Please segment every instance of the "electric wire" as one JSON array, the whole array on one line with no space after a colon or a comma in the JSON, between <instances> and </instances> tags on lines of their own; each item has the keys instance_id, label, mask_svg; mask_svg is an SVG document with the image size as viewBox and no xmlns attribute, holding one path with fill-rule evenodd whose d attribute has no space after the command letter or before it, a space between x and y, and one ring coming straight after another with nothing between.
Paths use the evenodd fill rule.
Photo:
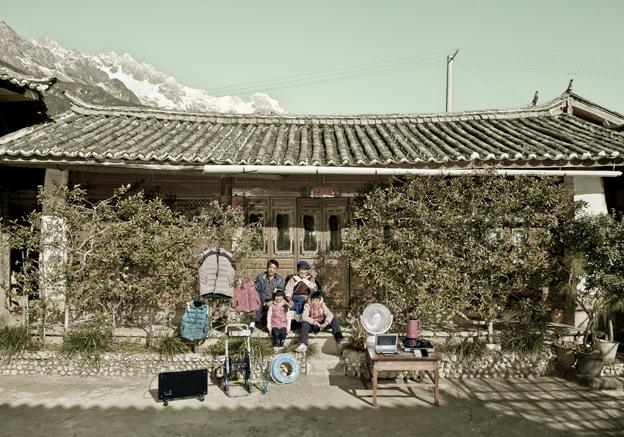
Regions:
<instances>
[{"instance_id":1,"label":"electric wire","mask_svg":"<svg viewBox=\"0 0 624 437\"><path fill-rule=\"evenodd\" d=\"M504 57L516 59L523 58L531 58L539 60L543 60L549 62L554 62L570 64L582 64L605 65L617 65L619 68L624 67L624 59L620 60L611 58L601 58L581 56L554 54L531 52L518 52L487 50L471 50L470 53L476 58L487 57L491 58L494 57L499 58Z\"/></svg>"},{"instance_id":2,"label":"electric wire","mask_svg":"<svg viewBox=\"0 0 624 437\"><path fill-rule=\"evenodd\" d=\"M313 72L286 76L274 79L237 84L209 89L212 94L237 94L254 91L261 89L265 90L274 89L327 82L371 75L376 75L380 73L391 73L397 71L403 71L411 69L417 69L428 65L433 62L441 64L443 61L441 52L403 58L398 58L387 60L317 71Z\"/></svg>"},{"instance_id":3,"label":"electric wire","mask_svg":"<svg viewBox=\"0 0 624 437\"><path fill-rule=\"evenodd\" d=\"M431 63L422 64L400 68L396 68L363 73L352 75L346 75L329 78L324 78L316 80L311 80L300 82L277 84L274 86L259 88L252 88L231 92L231 94L242 94L254 92L277 90L299 87L313 85L323 83L333 83L342 81L346 81L368 77L401 73L434 67L440 65L439 61Z\"/></svg>"},{"instance_id":4,"label":"electric wire","mask_svg":"<svg viewBox=\"0 0 624 437\"><path fill-rule=\"evenodd\" d=\"M461 61L463 62L458 62L459 66L465 67L466 72L467 71L476 78L476 79L489 85L508 97L516 103L523 105L527 103L519 94L509 88L501 82L489 74L490 78L485 74L480 73L477 69L465 61Z\"/></svg>"},{"instance_id":5,"label":"electric wire","mask_svg":"<svg viewBox=\"0 0 624 437\"><path fill-rule=\"evenodd\" d=\"M290 75L272 79L247 82L225 86L212 88L209 90L212 92L219 92L228 91L231 89L245 88L251 86L260 86L272 84L278 82L297 80L304 80L308 78L314 78L321 76L336 74L344 74L349 72L353 72L361 70L374 69L400 64L410 63L433 58L441 57L443 52L432 52L432 53L400 58L395 58L372 62L341 67L337 67L324 70L318 70L313 72Z\"/></svg>"},{"instance_id":6,"label":"electric wire","mask_svg":"<svg viewBox=\"0 0 624 437\"><path fill-rule=\"evenodd\" d=\"M530 53L524 52L516 53L484 51L476 50L471 58L478 62L495 65L499 69L516 69L520 66L523 70L533 71L538 73L575 75L612 79L619 79L624 78L624 61L613 59L598 58L563 55L555 55L540 53Z\"/></svg>"}]
</instances>

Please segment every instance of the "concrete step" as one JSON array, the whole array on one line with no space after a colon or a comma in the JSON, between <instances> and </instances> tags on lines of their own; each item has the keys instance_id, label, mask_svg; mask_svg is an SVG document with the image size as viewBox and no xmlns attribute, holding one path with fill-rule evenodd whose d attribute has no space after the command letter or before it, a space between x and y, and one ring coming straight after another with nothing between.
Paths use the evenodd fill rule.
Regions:
<instances>
[{"instance_id":1,"label":"concrete step","mask_svg":"<svg viewBox=\"0 0 624 437\"><path fill-rule=\"evenodd\" d=\"M318 352L315 355L308 357L307 364L307 375L344 375L345 369L344 363L342 357L339 353L333 337L324 337L310 337L310 344L315 344Z\"/></svg>"}]
</instances>

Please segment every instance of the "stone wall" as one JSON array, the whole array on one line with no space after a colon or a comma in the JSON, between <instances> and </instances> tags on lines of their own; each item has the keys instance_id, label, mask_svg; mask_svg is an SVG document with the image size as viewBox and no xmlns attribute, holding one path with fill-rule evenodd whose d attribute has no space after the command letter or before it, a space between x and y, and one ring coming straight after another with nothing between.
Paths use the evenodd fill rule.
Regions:
<instances>
[{"instance_id":1,"label":"stone wall","mask_svg":"<svg viewBox=\"0 0 624 437\"><path fill-rule=\"evenodd\" d=\"M76 356L70 358L58 352L41 351L22 354L9 360L5 358L0 361L0 375L33 375L37 374L66 376L151 376L161 372L200 369L207 368L211 374L223 364L223 357L215 357L203 354L186 354L167 359L162 358L156 353L129 354L125 353L105 353L97 360ZM516 353L493 351L482 357L469 360L460 359L457 355L442 354L440 366L440 377L458 379L480 377L507 378L526 378L551 375L555 375L556 355L548 349L539 354L529 355L520 355ZM364 353L351 350L343 350L345 374L360 379L366 371ZM624 361L619 361L609 364L605 364L601 376L605 377L624 376ZM304 374L306 367L304 354L296 354ZM404 376L398 372L385 372L386 377ZM254 371L254 379L259 377L258 371Z\"/></svg>"},{"instance_id":2,"label":"stone wall","mask_svg":"<svg viewBox=\"0 0 624 437\"><path fill-rule=\"evenodd\" d=\"M491 351L482 357L467 360L461 359L456 355L441 354L440 371L440 377L458 379L479 377L508 378L527 378L551 375L555 375L556 363L556 356L549 348L540 353L531 355L521 355L511 352ZM343 354L345 362L345 373L349 376L360 378L366 370L364 353L350 350L345 350ZM624 362L617 361L611 364L605 364L601 376L624 376ZM403 376L403 372L383 372L390 378Z\"/></svg>"},{"instance_id":3,"label":"stone wall","mask_svg":"<svg viewBox=\"0 0 624 437\"><path fill-rule=\"evenodd\" d=\"M46 351L41 351L22 354L11 359L3 358L0 362L0 375L34 375L83 376L148 376L155 375L161 372L190 370L207 368L210 374L222 366L225 357L215 357L203 354L187 354L175 356L169 359L162 358L156 353L142 353L138 354L118 353L107 353L102 355L99 360L78 356L68 357L61 353ZM298 358L303 373L306 368L305 363L305 354L294 354ZM259 371L254 371L254 378L259 378Z\"/></svg>"},{"instance_id":4,"label":"stone wall","mask_svg":"<svg viewBox=\"0 0 624 437\"><path fill-rule=\"evenodd\" d=\"M70 358L60 353L54 352L43 351L39 352L27 353L11 359L3 359L0 363L0 374L7 375L42 374L46 375L77 376L147 376L166 371L188 370L205 368L212 369L223 362L210 356L197 354L188 354L175 356L171 359L162 359L157 353L126 354L120 353L107 353L102 355L99 360L91 358L76 356Z\"/></svg>"},{"instance_id":5,"label":"stone wall","mask_svg":"<svg viewBox=\"0 0 624 437\"><path fill-rule=\"evenodd\" d=\"M605 364L601 373L601 377L615 377L624 376L624 361L617 360L612 363Z\"/></svg>"}]
</instances>

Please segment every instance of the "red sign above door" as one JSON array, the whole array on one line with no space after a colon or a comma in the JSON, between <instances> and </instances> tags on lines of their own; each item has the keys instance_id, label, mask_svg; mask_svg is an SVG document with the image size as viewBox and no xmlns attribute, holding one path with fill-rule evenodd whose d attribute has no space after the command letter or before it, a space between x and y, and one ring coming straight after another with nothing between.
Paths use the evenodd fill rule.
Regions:
<instances>
[{"instance_id":1,"label":"red sign above door","mask_svg":"<svg viewBox=\"0 0 624 437\"><path fill-rule=\"evenodd\" d=\"M311 187L310 196L313 197L335 197L335 192L333 187L327 186L320 186L316 187Z\"/></svg>"}]
</instances>

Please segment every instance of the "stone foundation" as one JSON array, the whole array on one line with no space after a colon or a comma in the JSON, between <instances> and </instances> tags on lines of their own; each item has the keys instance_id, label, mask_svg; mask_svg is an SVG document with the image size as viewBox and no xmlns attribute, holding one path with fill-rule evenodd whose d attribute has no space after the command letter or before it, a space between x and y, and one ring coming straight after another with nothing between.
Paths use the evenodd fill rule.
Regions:
<instances>
[{"instance_id":1,"label":"stone foundation","mask_svg":"<svg viewBox=\"0 0 624 437\"><path fill-rule=\"evenodd\" d=\"M107 353L102 355L99 360L76 356L70 358L59 352L42 351L22 354L11 359L0 359L0 375L20 375L99 376L151 376L162 372L201 369L207 368L211 374L222 366L224 357L215 357L203 354L190 354L178 355L170 359L161 358L157 353L141 353L137 354L119 353ZM440 377L457 379L481 377L502 378L529 378L556 374L556 356L551 350L547 349L539 354L525 355L509 352L492 351L480 358L462 360L456 355L441 354ZM343 350L345 375L360 379L366 371L364 353L359 351ZM601 377L624 377L624 361L618 360L613 363L605 364ZM305 354L294 354L299 360L303 374L307 368ZM406 376L401 372L384 372L384 376L391 378ZM257 369L254 373L254 378L260 377Z\"/></svg>"},{"instance_id":2,"label":"stone foundation","mask_svg":"<svg viewBox=\"0 0 624 437\"><path fill-rule=\"evenodd\" d=\"M198 354L188 354L176 356L171 359L162 359L158 354L152 353L131 354L115 353L107 353L102 355L99 360L79 356L69 357L57 352L42 351L24 354L13 358L0 360L0 374L7 375L18 375L36 374L70 376L147 376L167 371L189 370L205 368L212 369L223 363L212 357Z\"/></svg>"},{"instance_id":3,"label":"stone foundation","mask_svg":"<svg viewBox=\"0 0 624 437\"><path fill-rule=\"evenodd\" d=\"M511 352L492 351L482 357L468 360L460 360L458 356L454 355L441 354L440 371L440 376L444 378L460 379L467 378L527 378L554 375L556 366L556 356L551 350L547 349L541 353L529 355L521 355ZM343 354L345 362L345 373L349 376L360 378L367 372L364 352L345 350ZM624 362L618 361L611 364L605 364L601 376L605 377L624 376ZM403 372L384 372L383 377L394 378L408 376Z\"/></svg>"},{"instance_id":4,"label":"stone foundation","mask_svg":"<svg viewBox=\"0 0 624 437\"><path fill-rule=\"evenodd\" d=\"M107 353L102 355L99 360L78 356L70 357L58 352L41 351L41 352L24 353L9 360L5 358L0 361L0 375L38 375L75 376L101 376L108 377L133 376L142 377L155 375L161 372L207 369L211 375L222 366L225 357L217 357L201 354L190 354L178 355L170 359L161 358L159 354L153 353L130 354L124 353ZM304 354L294 354L300 362L302 373L306 370ZM254 370L253 377L257 379L260 375L258 370ZM265 368L269 364L265 362Z\"/></svg>"},{"instance_id":5,"label":"stone foundation","mask_svg":"<svg viewBox=\"0 0 624 437\"><path fill-rule=\"evenodd\" d=\"M604 366L601 373L601 377L620 377L624 376L624 361L616 360L615 362L606 364ZM621 354L620 354L619 358L623 358Z\"/></svg>"}]
</instances>

